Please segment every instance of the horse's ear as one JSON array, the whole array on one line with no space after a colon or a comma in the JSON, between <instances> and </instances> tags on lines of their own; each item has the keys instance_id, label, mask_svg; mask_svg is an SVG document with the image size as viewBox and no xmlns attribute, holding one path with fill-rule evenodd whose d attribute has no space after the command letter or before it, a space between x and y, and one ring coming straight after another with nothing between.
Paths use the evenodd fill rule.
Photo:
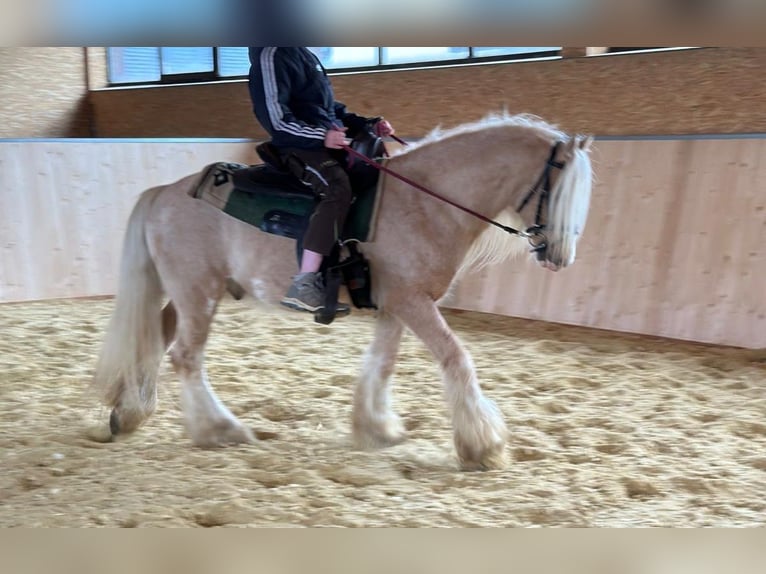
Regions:
<instances>
[{"instance_id":1,"label":"horse's ear","mask_svg":"<svg viewBox=\"0 0 766 574\"><path fill-rule=\"evenodd\" d=\"M581 150L585 151L589 150L594 140L593 136L590 135L578 138L578 146Z\"/></svg>"}]
</instances>

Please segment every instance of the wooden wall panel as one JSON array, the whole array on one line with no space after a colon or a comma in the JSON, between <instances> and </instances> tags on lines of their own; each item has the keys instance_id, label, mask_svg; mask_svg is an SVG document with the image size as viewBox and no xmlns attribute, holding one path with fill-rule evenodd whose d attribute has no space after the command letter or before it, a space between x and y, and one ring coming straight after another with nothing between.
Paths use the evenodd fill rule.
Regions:
<instances>
[{"instance_id":1,"label":"wooden wall panel","mask_svg":"<svg viewBox=\"0 0 766 574\"><path fill-rule=\"evenodd\" d=\"M418 138L439 125L451 126L506 109L513 113L534 113L568 131L608 135L665 135L669 134L766 133L766 98L764 94L764 71L766 67L766 48L706 48L693 50L574 58L550 61L351 74L332 76L336 94L351 110L361 114L387 116L398 128L400 136ZM236 81L225 83L98 91L91 93L98 137L241 137L262 139L266 137L253 116L246 82Z\"/></svg>"},{"instance_id":2,"label":"wooden wall panel","mask_svg":"<svg viewBox=\"0 0 766 574\"><path fill-rule=\"evenodd\" d=\"M32 300L65 297L109 295L115 292L121 242L128 216L139 194L150 187L171 182L199 170L208 163L220 160L248 163L256 161L251 143L109 143L70 140L72 141L0 142L0 237L0 301Z\"/></svg>"},{"instance_id":3,"label":"wooden wall panel","mask_svg":"<svg viewBox=\"0 0 766 574\"><path fill-rule=\"evenodd\" d=\"M766 138L697 140L596 141L593 158L597 178L590 215L575 266L554 274L525 259L486 268L458 284L447 306L615 330L755 348L766 348L766 191ZM0 143L0 287L0 301L113 294L121 239L129 211L142 189L173 181L215 160L255 162L252 143L63 141Z\"/></svg>"},{"instance_id":4,"label":"wooden wall panel","mask_svg":"<svg viewBox=\"0 0 766 574\"><path fill-rule=\"evenodd\" d=\"M85 56L83 49L75 47L2 47L0 54L0 138L65 137L87 137L91 135L90 128L91 112L87 95Z\"/></svg>"},{"instance_id":5,"label":"wooden wall panel","mask_svg":"<svg viewBox=\"0 0 766 574\"><path fill-rule=\"evenodd\" d=\"M550 273L525 258L507 264L492 266L462 281L447 304L452 307L623 331L756 348L766 347L766 193L763 183L766 172L766 139L732 139L728 140L598 141L593 155L597 178L588 222L575 265L558 273Z\"/></svg>"},{"instance_id":6,"label":"wooden wall panel","mask_svg":"<svg viewBox=\"0 0 766 574\"><path fill-rule=\"evenodd\" d=\"M418 138L438 125L450 126L505 108L512 112L533 112L569 131L578 131L602 135L766 132L766 100L763 96L763 73L766 66L766 48L706 48L686 51L573 58L551 61L339 75L332 76L338 97L360 114L384 114L398 126L401 136ZM265 138L253 116L245 81L193 85L99 90L88 93L88 79L91 87L104 86L104 49L89 48L87 59L91 64L87 79L83 47L13 47L0 49L0 137L118 137Z\"/></svg>"}]
</instances>

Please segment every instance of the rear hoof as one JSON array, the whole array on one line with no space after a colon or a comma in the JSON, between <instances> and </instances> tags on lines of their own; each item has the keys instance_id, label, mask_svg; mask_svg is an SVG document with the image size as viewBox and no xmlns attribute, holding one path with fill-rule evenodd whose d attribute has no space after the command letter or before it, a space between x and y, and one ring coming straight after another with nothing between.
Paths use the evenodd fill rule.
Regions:
<instances>
[{"instance_id":1,"label":"rear hoof","mask_svg":"<svg viewBox=\"0 0 766 574\"><path fill-rule=\"evenodd\" d=\"M242 286L236 281L233 278L229 277L226 280L226 290L234 299L238 301L242 299L246 294L246 292Z\"/></svg>"},{"instance_id":2,"label":"rear hoof","mask_svg":"<svg viewBox=\"0 0 766 574\"><path fill-rule=\"evenodd\" d=\"M128 409L121 405L112 409L109 418L109 428L113 436L121 434L129 434L135 431L144 423L148 416L144 411L133 409Z\"/></svg>"},{"instance_id":3,"label":"rear hoof","mask_svg":"<svg viewBox=\"0 0 766 574\"><path fill-rule=\"evenodd\" d=\"M110 431L109 426L103 423L99 423L90 426L85 429L85 435L88 440L99 443L108 443L114 441L114 436Z\"/></svg>"}]
</instances>

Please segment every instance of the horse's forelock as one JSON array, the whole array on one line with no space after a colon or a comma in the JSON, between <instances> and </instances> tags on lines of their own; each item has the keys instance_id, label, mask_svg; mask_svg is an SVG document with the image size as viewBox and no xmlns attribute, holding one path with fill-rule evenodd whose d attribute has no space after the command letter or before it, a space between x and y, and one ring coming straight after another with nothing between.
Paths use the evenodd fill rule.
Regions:
<instances>
[{"instance_id":1,"label":"horse's forelock","mask_svg":"<svg viewBox=\"0 0 766 574\"><path fill-rule=\"evenodd\" d=\"M588 151L575 146L572 158L562 173L551 193L549 205L548 228L549 258L565 266L570 264L574 261L577 240L583 232L588 214L592 184L592 170Z\"/></svg>"}]
</instances>

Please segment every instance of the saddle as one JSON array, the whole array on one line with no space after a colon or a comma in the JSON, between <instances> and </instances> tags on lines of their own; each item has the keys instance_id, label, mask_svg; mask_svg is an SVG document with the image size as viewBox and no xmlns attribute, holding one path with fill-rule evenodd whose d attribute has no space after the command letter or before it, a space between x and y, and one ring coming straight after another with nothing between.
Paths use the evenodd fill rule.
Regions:
<instances>
[{"instance_id":1,"label":"saddle","mask_svg":"<svg viewBox=\"0 0 766 574\"><path fill-rule=\"evenodd\" d=\"M299 262L302 254L302 238L312 214L319 200L311 187L303 183L286 168L279 154L269 142L258 144L256 150L264 164L248 166L236 163L218 162L207 166L199 183L191 193L192 197L204 200L232 216L257 227L264 232L296 239L296 255ZM339 287L345 283L353 303L357 308L377 308L371 300L369 264L356 245L372 239L379 200L379 170L349 155L345 168L349 176L354 196L341 236L331 255L325 258L321 270L324 275L326 296L325 309L314 316L317 322L328 324L334 319ZM368 132L364 132L352 140L351 148L360 153L380 161L385 154L383 140ZM341 243L348 254L341 260Z\"/></svg>"}]
</instances>

